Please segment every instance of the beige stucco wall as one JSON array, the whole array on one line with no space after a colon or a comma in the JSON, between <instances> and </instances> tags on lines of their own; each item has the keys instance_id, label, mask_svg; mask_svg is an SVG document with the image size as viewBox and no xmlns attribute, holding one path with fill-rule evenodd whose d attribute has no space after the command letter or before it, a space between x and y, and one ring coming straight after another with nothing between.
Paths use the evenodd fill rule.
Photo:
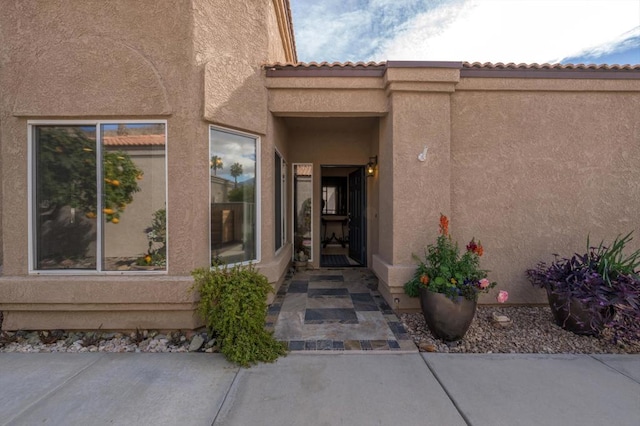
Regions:
<instances>
[{"instance_id":1,"label":"beige stucco wall","mask_svg":"<svg viewBox=\"0 0 640 426\"><path fill-rule=\"evenodd\" d=\"M193 311L197 295L189 292L192 269L209 265L209 176L209 124L251 132L260 138L261 168L261 257L258 267L277 288L291 260L291 199L287 207L288 241L282 249L274 253L274 198L273 155L276 146L287 162L290 182L292 163L314 163L314 206L319 206L321 165L365 165L370 156L378 155L377 175L367 179L368 263L380 279L380 291L395 308L417 308L417 302L404 297L402 286L416 268L411 253L421 253L426 244L435 240L439 213L449 214L453 236L463 245L473 236L482 240L486 254L482 260L494 280L511 292L510 303L539 302L542 296L523 279L524 270L554 252L567 253L584 248L587 232L595 242L640 227L640 79L536 79L534 70L525 78L460 78L460 69L449 66L389 66L382 77L266 77L261 64L286 60L281 31L274 25L283 18L277 1L256 2L251 6L232 0L56 1L44 2L3 0L0 20L0 226L2 273L0 277L0 308L4 313L3 328L193 328L200 324ZM167 120L168 272L161 275L28 275L28 245L27 121L33 120L160 119ZM430 150L424 163L416 158L426 144ZM314 230L320 230L319 215L314 215ZM319 253L318 237L313 248Z\"/></svg>"},{"instance_id":2,"label":"beige stucco wall","mask_svg":"<svg viewBox=\"0 0 640 426\"><path fill-rule=\"evenodd\" d=\"M418 302L403 295L403 285L416 269L412 254L422 254L426 245L436 240L440 212L450 216L452 234L462 248L474 236L486 247L481 266L491 270L490 278L510 292L510 303L544 303L543 293L530 285L523 272L541 260L552 260L551 253L571 254L585 248L588 233L592 242L611 241L616 235L640 229L640 113L640 77L587 79L568 73L560 80L528 72L526 78L460 78L460 70L438 66L434 69L425 66L388 68L384 77L331 77L327 68L316 77L274 77L267 79L271 112L286 117L322 115L333 109L336 115L378 115L378 172L375 180L379 193L377 242L373 247L371 267L381 281L380 290L390 304L400 309L417 309ZM324 164L335 154L332 150L321 151L321 136L315 136L313 124L299 120L290 137L291 144L316 138L314 146L300 145L301 160ZM425 145L429 148L426 162L416 159ZM494 304L496 290L480 301ZM344 143L339 151L348 154L351 146ZM638 235L629 250L640 247Z\"/></svg>"},{"instance_id":3,"label":"beige stucco wall","mask_svg":"<svg viewBox=\"0 0 640 426\"><path fill-rule=\"evenodd\" d=\"M129 204L122 216L122 220L117 224L110 223L106 224L104 245L105 255L112 257L141 257L148 249L148 240L146 230L151 226L154 212L166 207L166 175L165 171L166 155L162 150L142 149L121 149L131 156L137 167L144 172L143 179L137 182L141 190L133 195L136 202Z\"/></svg>"},{"instance_id":4,"label":"beige stucco wall","mask_svg":"<svg viewBox=\"0 0 640 426\"><path fill-rule=\"evenodd\" d=\"M277 46L282 41L274 20L274 2L260 2L250 8L234 0L174 0L51 2L3 0L0 18L0 80L1 200L3 272L0 278L0 308L4 313L3 328L137 328L192 328L200 324L193 312L196 295L189 292L191 270L210 264L208 233L201 230L209 228L209 123L251 132L261 137L263 161L272 165L274 138L269 127L264 84L260 66L264 62L285 60ZM167 119L168 269L167 275L60 276L28 275L28 252L27 121L38 119ZM263 241L263 255L269 279L275 283L282 278L290 256L276 259L269 243ZM262 215L264 230L274 217ZM269 178L263 174L263 188Z\"/></svg>"},{"instance_id":5,"label":"beige stucco wall","mask_svg":"<svg viewBox=\"0 0 640 426\"><path fill-rule=\"evenodd\" d=\"M542 292L531 287L524 274L525 269L533 267L540 260L551 261L553 252L567 257L577 251L585 251L588 234L594 244L604 240L611 242L616 235L634 230L640 230L640 88L637 81L633 92L597 91L602 82L590 81L592 90L573 90L572 81L565 81L561 90L545 90L549 82L541 82L543 90L523 91L501 90L459 90L452 98L452 231L462 241L468 241L473 235L482 240L486 253L482 265L493 271L489 276L510 292L512 303L527 303L544 300Z\"/></svg>"}]
</instances>

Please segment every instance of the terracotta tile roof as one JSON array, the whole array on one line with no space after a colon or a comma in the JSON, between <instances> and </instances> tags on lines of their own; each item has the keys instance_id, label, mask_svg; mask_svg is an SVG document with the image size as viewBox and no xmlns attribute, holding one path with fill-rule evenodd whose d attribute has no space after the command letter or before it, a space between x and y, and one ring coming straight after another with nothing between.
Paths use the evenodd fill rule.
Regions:
<instances>
[{"instance_id":1,"label":"terracotta tile roof","mask_svg":"<svg viewBox=\"0 0 640 426\"><path fill-rule=\"evenodd\" d=\"M313 165L301 164L297 164L296 167L295 174L298 176L312 176Z\"/></svg>"},{"instance_id":2,"label":"terracotta tile roof","mask_svg":"<svg viewBox=\"0 0 640 426\"><path fill-rule=\"evenodd\" d=\"M535 70L539 69L568 70L640 70L640 65L622 65L612 64L614 65L602 64L599 65L595 64L552 64L546 63L540 64L534 63L530 64L522 63L518 64L512 63L485 63L475 62L471 63L467 62L463 62L462 67L466 69L511 69L513 70L518 69Z\"/></svg>"},{"instance_id":3,"label":"terracotta tile roof","mask_svg":"<svg viewBox=\"0 0 640 426\"><path fill-rule=\"evenodd\" d=\"M378 77L384 75L387 68L405 67L410 68L456 68L461 70L461 76L488 77L516 77L569 78L640 78L640 64L635 65L599 64L533 64L462 62L412 61L398 61L372 62L320 62L276 63L264 65L268 77L302 77L307 76L334 77L345 76L356 77L365 76Z\"/></svg>"},{"instance_id":4,"label":"terracotta tile roof","mask_svg":"<svg viewBox=\"0 0 640 426\"><path fill-rule=\"evenodd\" d=\"M123 135L121 136L107 136L103 137L103 144L106 146L126 146L130 147L133 146L161 146L165 144L165 135Z\"/></svg>"},{"instance_id":5,"label":"terracotta tile roof","mask_svg":"<svg viewBox=\"0 0 640 426\"><path fill-rule=\"evenodd\" d=\"M368 62L361 62L319 62L312 62L282 63L266 64L264 68L274 68L278 69L289 68L358 68L381 67L386 67L386 62L376 62L372 61Z\"/></svg>"},{"instance_id":6,"label":"terracotta tile roof","mask_svg":"<svg viewBox=\"0 0 640 426\"><path fill-rule=\"evenodd\" d=\"M420 67L441 66L444 64L450 66L457 66L466 69L533 69L544 69L571 70L575 69L586 70L640 70L640 64L633 65L629 64L620 65L616 64L563 64L557 63L553 64L545 63L541 64L535 63L493 63L487 62L483 63L479 62L450 62L428 61L390 61L376 62L372 61L366 62L361 61L357 62L312 62L282 63L278 62L264 65L265 69L304 69L327 68L339 68L343 69L352 68L384 68L392 66Z\"/></svg>"},{"instance_id":7,"label":"terracotta tile roof","mask_svg":"<svg viewBox=\"0 0 640 426\"><path fill-rule=\"evenodd\" d=\"M299 62L297 63L277 63L264 65L267 72L267 76L290 77L318 76L329 77L338 77L342 76L359 77L379 77L383 75L386 69L386 63L366 62L343 62L345 63L335 62L331 63L327 62L311 62L309 63Z\"/></svg>"}]
</instances>

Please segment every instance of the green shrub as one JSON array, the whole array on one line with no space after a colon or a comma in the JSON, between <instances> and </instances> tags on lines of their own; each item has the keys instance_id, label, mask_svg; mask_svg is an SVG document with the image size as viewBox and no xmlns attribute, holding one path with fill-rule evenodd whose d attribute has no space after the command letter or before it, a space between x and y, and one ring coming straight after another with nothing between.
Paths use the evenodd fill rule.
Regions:
<instances>
[{"instance_id":1,"label":"green shrub","mask_svg":"<svg viewBox=\"0 0 640 426\"><path fill-rule=\"evenodd\" d=\"M272 362L286 353L285 345L275 340L272 334L265 329L265 323L267 311L266 297L272 289L266 277L256 271L253 265L245 266L238 265L231 267L224 265L209 269L201 268L192 272L195 282L193 288L201 293L197 311L204 321L209 331L216 334L221 353L230 361L243 366L248 366L257 362Z\"/></svg>"}]
</instances>

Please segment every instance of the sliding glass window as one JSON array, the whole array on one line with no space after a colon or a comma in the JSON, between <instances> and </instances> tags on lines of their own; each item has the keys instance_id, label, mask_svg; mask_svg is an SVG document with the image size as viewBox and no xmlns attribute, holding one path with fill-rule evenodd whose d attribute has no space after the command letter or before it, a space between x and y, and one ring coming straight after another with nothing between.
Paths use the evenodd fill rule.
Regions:
<instances>
[{"instance_id":1,"label":"sliding glass window","mask_svg":"<svg viewBox=\"0 0 640 426\"><path fill-rule=\"evenodd\" d=\"M30 185L33 189L30 208L32 250L31 269L37 271L75 270L80 271L114 272L166 270L166 122L91 122L66 124L30 122L32 175Z\"/></svg>"},{"instance_id":2,"label":"sliding glass window","mask_svg":"<svg viewBox=\"0 0 640 426\"><path fill-rule=\"evenodd\" d=\"M211 219L210 223L211 257L212 264L222 263L231 264L260 260L259 245L260 238L259 217L260 212L259 138L251 135L211 126L210 131L210 211Z\"/></svg>"}]
</instances>

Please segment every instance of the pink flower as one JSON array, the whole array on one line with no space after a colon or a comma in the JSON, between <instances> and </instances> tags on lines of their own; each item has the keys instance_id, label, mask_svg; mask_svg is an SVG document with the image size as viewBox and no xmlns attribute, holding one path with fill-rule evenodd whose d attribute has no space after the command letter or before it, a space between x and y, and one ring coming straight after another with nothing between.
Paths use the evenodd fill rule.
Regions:
<instances>
[{"instance_id":1,"label":"pink flower","mask_svg":"<svg viewBox=\"0 0 640 426\"><path fill-rule=\"evenodd\" d=\"M499 304L500 303L505 303L508 299L508 292L506 291L500 290L496 298Z\"/></svg>"},{"instance_id":2,"label":"pink flower","mask_svg":"<svg viewBox=\"0 0 640 426\"><path fill-rule=\"evenodd\" d=\"M479 281L479 285L480 289L486 289L489 285L490 283L488 279L484 278Z\"/></svg>"}]
</instances>

